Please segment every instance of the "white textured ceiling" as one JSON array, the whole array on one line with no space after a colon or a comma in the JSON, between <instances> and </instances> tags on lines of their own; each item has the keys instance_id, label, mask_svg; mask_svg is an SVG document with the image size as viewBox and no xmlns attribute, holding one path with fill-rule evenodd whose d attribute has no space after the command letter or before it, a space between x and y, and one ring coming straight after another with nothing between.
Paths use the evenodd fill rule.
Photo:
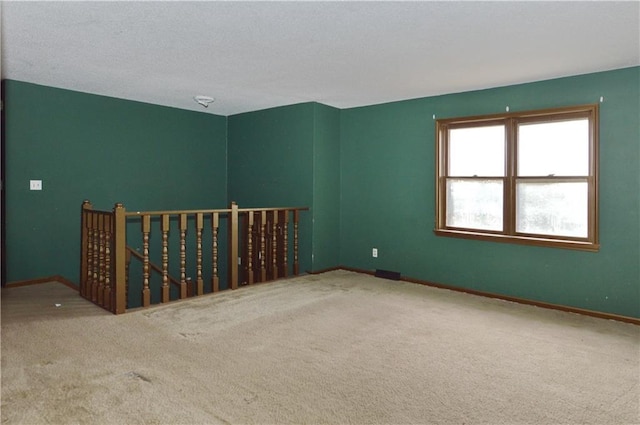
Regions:
<instances>
[{"instance_id":1,"label":"white textured ceiling","mask_svg":"<svg viewBox=\"0 0 640 425\"><path fill-rule=\"evenodd\" d=\"M300 102L315 101L343 108L485 88L640 65L640 1L538 2L253 2L124 2L1 2L2 77L22 81L198 111L227 115ZM216 100L207 110L192 100L195 95L213 96Z\"/></svg>"}]
</instances>

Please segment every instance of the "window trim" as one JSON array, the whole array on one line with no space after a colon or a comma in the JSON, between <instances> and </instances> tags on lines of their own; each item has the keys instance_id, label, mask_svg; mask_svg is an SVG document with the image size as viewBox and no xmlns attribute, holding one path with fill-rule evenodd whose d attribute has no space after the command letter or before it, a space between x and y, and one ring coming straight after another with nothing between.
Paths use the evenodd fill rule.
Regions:
<instances>
[{"instance_id":1,"label":"window trim","mask_svg":"<svg viewBox=\"0 0 640 425\"><path fill-rule=\"evenodd\" d=\"M599 127L599 104L594 104L567 107L466 117L436 119L435 150L436 165L435 174L436 211L434 233L439 236L451 237L580 250L599 251L599 220L598 185ZM589 118L589 176L517 176L517 133L518 123L565 121L577 118ZM586 181L588 186L588 233L586 238L579 237L557 236L516 232L516 183L523 180L540 181ZM497 179L503 181L503 231L492 231L446 226L446 186L448 178L477 179ZM452 128L473 127L496 124L505 124L505 172L503 177L489 176L448 176L448 131Z\"/></svg>"}]
</instances>

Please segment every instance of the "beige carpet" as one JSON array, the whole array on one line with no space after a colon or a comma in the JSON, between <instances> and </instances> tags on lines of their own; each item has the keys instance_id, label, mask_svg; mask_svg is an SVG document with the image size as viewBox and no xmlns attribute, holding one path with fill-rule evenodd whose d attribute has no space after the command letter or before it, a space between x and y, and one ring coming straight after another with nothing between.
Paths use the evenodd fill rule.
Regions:
<instances>
[{"instance_id":1,"label":"beige carpet","mask_svg":"<svg viewBox=\"0 0 640 425\"><path fill-rule=\"evenodd\" d=\"M2 424L255 424L640 424L640 327L404 283L343 271L337 271L265 284L115 316L96 308L63 284L52 283L2 290Z\"/></svg>"}]
</instances>

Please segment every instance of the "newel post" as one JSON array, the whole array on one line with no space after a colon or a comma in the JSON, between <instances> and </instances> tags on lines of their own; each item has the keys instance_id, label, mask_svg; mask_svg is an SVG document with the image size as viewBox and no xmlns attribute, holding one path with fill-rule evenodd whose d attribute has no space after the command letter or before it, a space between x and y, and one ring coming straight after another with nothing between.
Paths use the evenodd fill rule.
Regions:
<instances>
[{"instance_id":1,"label":"newel post","mask_svg":"<svg viewBox=\"0 0 640 425\"><path fill-rule=\"evenodd\" d=\"M113 209L114 217L114 252L115 250L114 260L115 280L113 285L114 291L112 294L113 298L112 307L112 311L116 314L120 314L126 312L126 297L127 293L126 282L126 222L125 209L122 203L117 203Z\"/></svg>"},{"instance_id":2,"label":"newel post","mask_svg":"<svg viewBox=\"0 0 640 425\"><path fill-rule=\"evenodd\" d=\"M239 269L238 260L238 228L239 230L238 221L238 205L234 202L232 202L230 207L231 211L229 217L229 229L228 238L229 242L228 247L229 251L228 258L229 269L228 274L229 276L228 289L238 289L238 267Z\"/></svg>"},{"instance_id":3,"label":"newel post","mask_svg":"<svg viewBox=\"0 0 640 425\"><path fill-rule=\"evenodd\" d=\"M89 216L86 210L92 210L93 207L89 200L84 200L81 209L81 246L80 277L79 281L80 285L80 294L86 297L87 292L88 274L88 250L89 236L88 238Z\"/></svg>"}]
</instances>

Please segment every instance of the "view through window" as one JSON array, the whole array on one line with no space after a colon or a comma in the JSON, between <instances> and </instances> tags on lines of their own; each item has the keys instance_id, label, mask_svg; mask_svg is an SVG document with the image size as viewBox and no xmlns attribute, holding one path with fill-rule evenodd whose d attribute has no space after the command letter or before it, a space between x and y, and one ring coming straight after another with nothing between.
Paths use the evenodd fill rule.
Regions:
<instances>
[{"instance_id":1,"label":"view through window","mask_svg":"<svg viewBox=\"0 0 640 425\"><path fill-rule=\"evenodd\" d=\"M437 166L436 233L440 235L481 239L487 239L589 250L598 250L597 219L597 104L576 107L477 117L437 120Z\"/></svg>"}]
</instances>

